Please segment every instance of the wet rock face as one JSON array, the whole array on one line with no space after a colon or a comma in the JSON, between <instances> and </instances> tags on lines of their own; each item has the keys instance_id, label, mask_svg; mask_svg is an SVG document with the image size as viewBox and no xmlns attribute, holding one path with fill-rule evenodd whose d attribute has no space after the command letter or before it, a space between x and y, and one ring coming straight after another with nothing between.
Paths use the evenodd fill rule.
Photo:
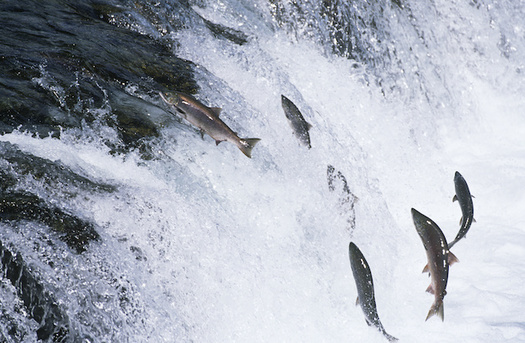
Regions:
<instances>
[{"instance_id":1,"label":"wet rock face","mask_svg":"<svg viewBox=\"0 0 525 343\"><path fill-rule=\"evenodd\" d=\"M73 214L67 209L60 207L64 199L75 197L80 194L97 193L101 194L114 192L117 187L92 180L75 173L59 162L54 162L20 151L16 146L6 142L0 142L0 222L9 223L15 223L19 221L31 221L46 225L63 241L74 251L78 253L85 251L90 241L99 240L99 235L96 231L94 224ZM27 189L31 187L27 179L38 182L42 192L46 192L49 198L55 198L54 204L38 195L41 191Z\"/></svg>"},{"instance_id":2,"label":"wet rock face","mask_svg":"<svg viewBox=\"0 0 525 343\"><path fill-rule=\"evenodd\" d=\"M60 136L60 129L79 127L84 123L100 121L116 130L120 138L118 146L110 146L116 150L139 146L141 139L157 136L159 126L155 116L147 115L153 113L159 115L162 111L150 102L133 95L127 90L130 86L143 90L143 94L155 96L158 91L175 90L194 93L197 87L193 77L193 64L174 57L169 45L134 31L110 23L113 15L125 11L119 2L88 1L80 3L73 1L5 1L0 4L0 43L2 50L0 57L0 130L4 133L15 129L26 130L41 136Z\"/></svg>"},{"instance_id":3,"label":"wet rock face","mask_svg":"<svg viewBox=\"0 0 525 343\"><path fill-rule=\"evenodd\" d=\"M207 21L193 11L187 1L165 2L160 11L157 3L120 0L7 0L0 2L0 128L0 135L16 131L27 132L38 139L46 137L63 138L66 130L69 138L78 134L81 140L84 132L91 132L115 154L138 151L143 159L155 158L150 148L157 141L162 127L178 120L165 110L157 92L179 91L190 94L198 92L193 63L176 57L176 47L171 39L164 39L164 35L197 22L220 40L239 45L248 44L249 38L240 31ZM0 341L18 341L75 342L84 340L78 323L80 315L68 307L68 289L53 279L58 274L62 280L69 280L71 275L56 266L69 265L68 258L81 260L91 253L90 247L101 242L100 227L81 207L92 196L110 196L118 191L118 185L109 184L78 174L59 161L45 159L20 150L15 144L0 142L0 283L0 291L10 295L12 300L0 304ZM132 285L120 286L121 279L108 275L108 290L103 296L117 294L122 313L140 308L133 296ZM94 329L104 331L103 323L113 331L116 323L106 320L106 315L88 307L75 310L88 313ZM36 236L35 242L27 242L28 237L13 239L10 232L19 232L21 227ZM131 246L130 250L138 262L148 259L139 247ZM45 263L36 252L37 247L49 249ZM89 296L98 297L97 290L82 289ZM151 23L151 32L138 23Z\"/></svg>"},{"instance_id":4,"label":"wet rock face","mask_svg":"<svg viewBox=\"0 0 525 343\"><path fill-rule=\"evenodd\" d=\"M173 118L156 103L158 92L176 90L194 94L198 88L193 77L193 63L174 57L172 46L159 35L153 39L145 33L136 31L125 21L127 8L134 5L125 1L21 0L0 1L0 126L0 134L10 133L16 130L28 132L37 137L61 137L63 130L111 130L115 134L109 139L101 138L113 153L125 153L133 149L140 151L144 159L149 157L148 145L158 136L161 126ZM44 273L55 274L55 267L65 255L82 256L91 244L101 241L97 225L77 208L93 194L99 196L115 192L117 188L75 173L59 161L51 161L22 151L14 144L0 141L0 225L4 231L24 227L44 232L47 238L40 243L54 252L59 244L63 254L51 252L45 273L35 266L35 257L28 253L28 244L20 246L11 242L7 233L3 231L0 240L0 265L2 294L10 294L12 301L0 305L1 320L0 341L39 340L49 342L69 342L82 340L71 324L71 314L60 300L54 285ZM182 3L175 6L190 8Z\"/></svg>"},{"instance_id":5,"label":"wet rock face","mask_svg":"<svg viewBox=\"0 0 525 343\"><path fill-rule=\"evenodd\" d=\"M193 94L197 89L193 76L193 63L174 57L170 44L165 44L160 36L155 39L114 20L117 16L125 16L125 1L7 0L0 3L0 124L0 133L5 134L15 130L26 131L38 137L60 137L63 130L110 128L117 137L103 141L113 152L125 152L137 148L147 157L148 140L154 139L169 115L154 103L158 91L178 90ZM70 199L73 204L76 197L89 198L89 194L110 194L116 190L115 186L102 183L77 174L58 161L51 161L23 152L15 145L0 141L0 225L5 229L9 227L16 231L19 226L40 228L49 236L43 244L53 251L61 240L72 255L85 253L91 243L101 241L96 224L78 213L78 209L67 204ZM0 305L1 319L0 341L20 341L35 339L51 342L69 342L81 339L72 327L68 312L55 296L54 287L34 264L34 257L24 255L25 249L9 242L3 231L0 243L0 268L3 293L11 294L13 301ZM50 257L47 272L51 273L61 254Z\"/></svg>"},{"instance_id":6,"label":"wet rock face","mask_svg":"<svg viewBox=\"0 0 525 343\"><path fill-rule=\"evenodd\" d=\"M45 288L31 272L21 256L13 252L0 241L0 270L5 278L11 281L17 290L17 294L22 301L27 310L28 316L36 321L39 326L36 332L38 340L57 342L65 342L73 339L69 331L69 327L67 316L59 307L56 300L47 292ZM12 339L23 339L23 333L10 321L10 330L8 331Z\"/></svg>"},{"instance_id":7,"label":"wet rock face","mask_svg":"<svg viewBox=\"0 0 525 343\"><path fill-rule=\"evenodd\" d=\"M36 221L44 224L48 226L65 242L78 253L85 251L88 244L91 241L99 239L99 235L95 230L93 224L75 216L67 213L60 209L48 204L37 196L30 194L20 193L0 194L0 221L5 221L10 222L22 220Z\"/></svg>"}]
</instances>

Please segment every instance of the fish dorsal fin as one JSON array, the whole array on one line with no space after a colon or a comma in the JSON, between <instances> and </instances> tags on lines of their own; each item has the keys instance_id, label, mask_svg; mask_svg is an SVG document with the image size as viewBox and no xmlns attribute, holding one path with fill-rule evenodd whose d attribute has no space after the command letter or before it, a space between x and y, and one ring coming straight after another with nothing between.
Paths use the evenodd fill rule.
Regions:
<instances>
[{"instance_id":1,"label":"fish dorsal fin","mask_svg":"<svg viewBox=\"0 0 525 343\"><path fill-rule=\"evenodd\" d=\"M309 130L314 126L310 124L311 123L306 122L307 126L307 130Z\"/></svg>"},{"instance_id":2,"label":"fish dorsal fin","mask_svg":"<svg viewBox=\"0 0 525 343\"><path fill-rule=\"evenodd\" d=\"M219 117L222 110L222 108L215 107L211 107L210 110L218 117Z\"/></svg>"},{"instance_id":3,"label":"fish dorsal fin","mask_svg":"<svg viewBox=\"0 0 525 343\"><path fill-rule=\"evenodd\" d=\"M448 256L448 262L449 266L455 264L453 263L459 262L459 260L453 253L449 251Z\"/></svg>"},{"instance_id":4,"label":"fish dorsal fin","mask_svg":"<svg viewBox=\"0 0 525 343\"><path fill-rule=\"evenodd\" d=\"M454 202L458 200L457 195L454 195L452 201Z\"/></svg>"}]
</instances>

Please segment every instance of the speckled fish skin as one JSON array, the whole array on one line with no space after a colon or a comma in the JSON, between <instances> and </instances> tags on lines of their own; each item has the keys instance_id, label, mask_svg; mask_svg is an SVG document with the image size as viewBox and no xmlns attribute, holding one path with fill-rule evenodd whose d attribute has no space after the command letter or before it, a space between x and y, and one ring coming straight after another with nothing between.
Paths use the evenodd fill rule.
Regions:
<instances>
[{"instance_id":1,"label":"speckled fish skin","mask_svg":"<svg viewBox=\"0 0 525 343\"><path fill-rule=\"evenodd\" d=\"M423 243L426 252L428 263L423 272L430 271L431 283L427 291L435 295L435 300L425 320L436 314L444 321L444 312L443 299L447 293L446 288L448 280L449 269L449 265L457 261L457 259L449 250L447 242L445 237L441 230L436 223L426 216L412 208L412 216L415 227Z\"/></svg>"},{"instance_id":2,"label":"speckled fish skin","mask_svg":"<svg viewBox=\"0 0 525 343\"><path fill-rule=\"evenodd\" d=\"M285 96L281 94L282 105L285 115L289 122L294 134L303 145L309 148L311 148L310 136L308 130L312 127L304 118L299 110L294 103Z\"/></svg>"},{"instance_id":3,"label":"speckled fish skin","mask_svg":"<svg viewBox=\"0 0 525 343\"><path fill-rule=\"evenodd\" d=\"M454 179L455 189L456 193L452 201L458 201L462 212L462 217L460 225L460 229L457 235L453 241L449 244L449 248L451 248L461 239L465 236L474 220L474 213L472 197L467 183L463 177L460 173L456 171Z\"/></svg>"},{"instance_id":4,"label":"speckled fish skin","mask_svg":"<svg viewBox=\"0 0 525 343\"><path fill-rule=\"evenodd\" d=\"M375 300L374 289L372 276L370 268L364 256L356 245L352 242L349 243L349 254L350 262L358 293L358 298L357 302L360 306L365 315L365 319L368 325L376 327L390 342L397 341L398 339L388 334L385 330L379 318Z\"/></svg>"},{"instance_id":5,"label":"speckled fish skin","mask_svg":"<svg viewBox=\"0 0 525 343\"><path fill-rule=\"evenodd\" d=\"M238 147L246 156L251 158L251 152L254 146L260 139L256 138L239 138L236 133L231 130L219 117L221 109L217 108L211 108L203 104L192 96L178 92L174 92L167 96L159 92L160 97L169 105L173 107L179 115L212 137L218 144L223 141L228 141Z\"/></svg>"}]
</instances>

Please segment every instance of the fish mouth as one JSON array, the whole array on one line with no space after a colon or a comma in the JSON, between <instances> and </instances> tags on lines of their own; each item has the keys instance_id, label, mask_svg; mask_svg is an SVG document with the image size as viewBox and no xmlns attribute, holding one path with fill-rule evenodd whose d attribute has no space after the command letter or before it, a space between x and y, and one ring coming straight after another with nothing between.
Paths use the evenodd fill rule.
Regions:
<instances>
[{"instance_id":1,"label":"fish mouth","mask_svg":"<svg viewBox=\"0 0 525 343\"><path fill-rule=\"evenodd\" d=\"M425 216L423 215L418 211L413 208L412 207L411 212L413 220L416 225L419 225L426 221L425 218Z\"/></svg>"},{"instance_id":2,"label":"fish mouth","mask_svg":"<svg viewBox=\"0 0 525 343\"><path fill-rule=\"evenodd\" d=\"M358 249L356 245L352 242L350 242L349 247L349 251L351 258L355 260L357 257L357 251Z\"/></svg>"},{"instance_id":3,"label":"fish mouth","mask_svg":"<svg viewBox=\"0 0 525 343\"><path fill-rule=\"evenodd\" d=\"M418 233L421 237L425 236L424 230L425 231L423 228L428 225L434 225L430 218L427 217L421 213L416 210L412 208L411 213L412 211L412 214L413 222Z\"/></svg>"},{"instance_id":4,"label":"fish mouth","mask_svg":"<svg viewBox=\"0 0 525 343\"><path fill-rule=\"evenodd\" d=\"M159 95L164 102L170 105L172 105L177 106L179 102L179 97L176 95L170 95L168 96L163 93L159 91Z\"/></svg>"}]
</instances>

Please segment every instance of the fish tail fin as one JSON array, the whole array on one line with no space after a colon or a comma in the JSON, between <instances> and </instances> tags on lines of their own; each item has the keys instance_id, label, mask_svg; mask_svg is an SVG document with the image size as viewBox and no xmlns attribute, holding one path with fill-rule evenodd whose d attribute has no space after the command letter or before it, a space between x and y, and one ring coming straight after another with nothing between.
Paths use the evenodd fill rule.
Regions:
<instances>
[{"instance_id":1,"label":"fish tail fin","mask_svg":"<svg viewBox=\"0 0 525 343\"><path fill-rule=\"evenodd\" d=\"M240 144L238 145L239 149L248 157L251 158L251 152L256 143L257 143L261 140L258 138L247 138L243 139L240 139Z\"/></svg>"},{"instance_id":2,"label":"fish tail fin","mask_svg":"<svg viewBox=\"0 0 525 343\"><path fill-rule=\"evenodd\" d=\"M387 331L383 331L383 334L388 341L391 342L397 342L399 339L387 333L385 332Z\"/></svg>"},{"instance_id":3,"label":"fish tail fin","mask_svg":"<svg viewBox=\"0 0 525 343\"><path fill-rule=\"evenodd\" d=\"M399 339L387 333L382 324L380 324L379 329L379 330L389 342L395 342L399 340Z\"/></svg>"},{"instance_id":4,"label":"fish tail fin","mask_svg":"<svg viewBox=\"0 0 525 343\"><path fill-rule=\"evenodd\" d=\"M436 301L431 307L425 320L426 321L427 320L434 315L436 315L436 314L440 317L443 322L444 320L444 309L443 302L442 300L440 301Z\"/></svg>"}]
</instances>

